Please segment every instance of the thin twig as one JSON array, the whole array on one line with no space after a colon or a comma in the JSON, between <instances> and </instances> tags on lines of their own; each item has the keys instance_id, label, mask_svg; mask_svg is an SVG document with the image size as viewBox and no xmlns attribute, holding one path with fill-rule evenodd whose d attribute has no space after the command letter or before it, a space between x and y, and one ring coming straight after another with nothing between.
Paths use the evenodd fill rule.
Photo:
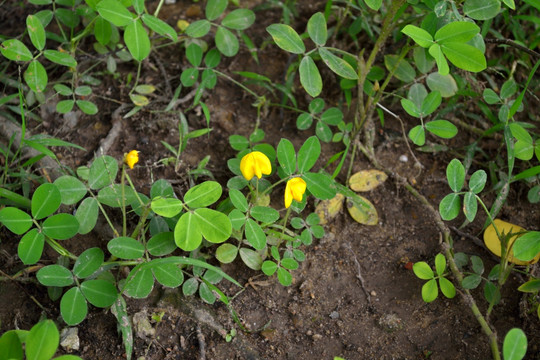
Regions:
<instances>
[{"instance_id":1,"label":"thin twig","mask_svg":"<svg viewBox=\"0 0 540 360\"><path fill-rule=\"evenodd\" d=\"M501 44L508 45L512 47L516 48L530 55L540 59L540 53L539 53L520 44L515 42L515 41L508 39L503 39L487 38L483 40L487 43Z\"/></svg>"},{"instance_id":2,"label":"thin twig","mask_svg":"<svg viewBox=\"0 0 540 360\"><path fill-rule=\"evenodd\" d=\"M163 79L165 83L166 91L166 93L168 97L172 97L173 94L171 86L169 80L168 74L167 74L162 62L160 60L156 54L157 53L152 52L151 54L152 58L156 63L157 64L160 71Z\"/></svg>"},{"instance_id":3,"label":"thin twig","mask_svg":"<svg viewBox=\"0 0 540 360\"><path fill-rule=\"evenodd\" d=\"M363 291L369 304L371 304L371 297L365 286L365 282L361 273L361 267L356 255L352 249L349 243L346 243L345 246L352 254L354 260L357 267L357 272L356 276L359 280Z\"/></svg>"},{"instance_id":4,"label":"thin twig","mask_svg":"<svg viewBox=\"0 0 540 360\"><path fill-rule=\"evenodd\" d=\"M112 126L107 136L100 141L100 144L97 152L98 156L108 153L110 149L116 141L121 132L123 123L122 121L123 119L121 115L122 111L128 106L127 102L121 105L112 113L111 118Z\"/></svg>"},{"instance_id":5,"label":"thin twig","mask_svg":"<svg viewBox=\"0 0 540 360\"><path fill-rule=\"evenodd\" d=\"M197 330L196 328L197 333L197 337L199 345L199 349L200 353L199 356L199 360L206 360L205 340L204 334L202 333L200 324L197 324Z\"/></svg>"}]
</instances>

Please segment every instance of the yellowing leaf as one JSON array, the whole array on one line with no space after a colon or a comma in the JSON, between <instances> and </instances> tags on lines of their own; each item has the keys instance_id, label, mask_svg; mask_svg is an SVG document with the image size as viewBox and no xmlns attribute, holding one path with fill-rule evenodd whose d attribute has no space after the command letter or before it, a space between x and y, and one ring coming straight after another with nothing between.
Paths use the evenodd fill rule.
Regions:
<instances>
[{"instance_id":1,"label":"yellowing leaf","mask_svg":"<svg viewBox=\"0 0 540 360\"><path fill-rule=\"evenodd\" d=\"M339 193L333 198L328 200L324 200L319 203L316 208L315 211L319 217L320 221L319 224L323 225L327 223L332 219L339 213L343 206L344 195Z\"/></svg>"},{"instance_id":2,"label":"yellowing leaf","mask_svg":"<svg viewBox=\"0 0 540 360\"><path fill-rule=\"evenodd\" d=\"M187 28L189 26L189 22L185 20L178 20L177 22L177 26L181 32L184 32Z\"/></svg>"},{"instance_id":3,"label":"yellowing leaf","mask_svg":"<svg viewBox=\"0 0 540 360\"><path fill-rule=\"evenodd\" d=\"M356 221L361 224L368 225L378 225L378 215L377 211L372 203L368 200L360 195L357 195L353 197L347 197L347 208L352 218Z\"/></svg>"},{"instance_id":4,"label":"yellowing leaf","mask_svg":"<svg viewBox=\"0 0 540 360\"><path fill-rule=\"evenodd\" d=\"M153 85L149 85L143 84L142 85L138 85L135 89L136 92L143 95L149 94L153 93L156 89Z\"/></svg>"},{"instance_id":5,"label":"yellowing leaf","mask_svg":"<svg viewBox=\"0 0 540 360\"><path fill-rule=\"evenodd\" d=\"M149 104L149 102L148 98L142 95L132 94L131 93L130 97L134 105L142 107L145 106Z\"/></svg>"},{"instance_id":6,"label":"yellowing leaf","mask_svg":"<svg viewBox=\"0 0 540 360\"><path fill-rule=\"evenodd\" d=\"M352 175L349 181L350 188L355 191L366 192L374 189L381 184L386 180L388 176L384 172L377 170L364 170L356 173Z\"/></svg>"},{"instance_id":7,"label":"yellowing leaf","mask_svg":"<svg viewBox=\"0 0 540 360\"><path fill-rule=\"evenodd\" d=\"M494 227L491 223L486 229L484 233L484 240L485 244L490 251L496 255L500 257L501 255L501 244ZM497 229L501 235L505 234L514 233L518 233L526 230L521 227L495 218L494 223ZM540 258L540 254L530 261L528 262L522 261L514 258L513 254L513 250L511 250L507 260L517 265L522 265L533 264L537 262ZM524 235L522 234L520 235L513 235L508 242L507 249L511 246L519 236Z\"/></svg>"}]
</instances>

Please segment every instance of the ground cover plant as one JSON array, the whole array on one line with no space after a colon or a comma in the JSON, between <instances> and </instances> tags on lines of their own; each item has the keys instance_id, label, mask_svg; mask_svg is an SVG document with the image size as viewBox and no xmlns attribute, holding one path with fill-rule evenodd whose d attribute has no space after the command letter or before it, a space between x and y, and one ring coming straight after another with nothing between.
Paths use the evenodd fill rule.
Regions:
<instances>
[{"instance_id":1,"label":"ground cover plant","mask_svg":"<svg viewBox=\"0 0 540 360\"><path fill-rule=\"evenodd\" d=\"M133 357L155 358L198 357L274 358L321 356L325 358L410 357L534 359L538 354L540 302L538 203L540 199L540 147L536 130L539 80L540 4L533 0L433 1L429 0L293 2L209 0L205 3L128 0L35 0L2 3L20 18L19 26L0 28L0 111L1 129L0 245L4 264L0 268L0 298L14 285L39 311L19 325L9 300L2 300L0 359L56 359ZM413 314L440 304L439 290L455 310L437 326L433 321L406 324L397 314L380 308L377 292L409 295L387 295L380 304L404 302ZM89 333L102 313L119 333L110 330L112 345L101 349L64 343L70 328ZM392 193L405 191L409 207L430 235L398 228L387 229L404 200ZM449 342L410 340L410 331L445 325ZM377 279L366 276L367 261L385 252L384 264L394 269ZM260 314L276 308L274 296L288 301L273 323ZM473 335L474 349L457 345ZM209 350L201 325L211 330ZM359 334L376 321L366 340ZM291 344L284 342L291 330L297 335ZM326 297L311 315L321 291ZM265 305L256 297L266 286ZM257 337L278 349L266 350ZM349 273L349 280L327 279ZM220 321L210 310L222 311ZM398 349L384 349L395 341Z\"/></svg>"}]
</instances>

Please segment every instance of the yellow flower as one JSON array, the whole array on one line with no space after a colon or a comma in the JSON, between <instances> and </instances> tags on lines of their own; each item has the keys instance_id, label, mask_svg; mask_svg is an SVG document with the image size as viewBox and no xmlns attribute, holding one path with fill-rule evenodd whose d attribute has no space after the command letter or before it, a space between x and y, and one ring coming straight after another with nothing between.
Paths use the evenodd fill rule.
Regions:
<instances>
[{"instance_id":1,"label":"yellow flower","mask_svg":"<svg viewBox=\"0 0 540 360\"><path fill-rule=\"evenodd\" d=\"M134 165L139 161L139 151L135 150L133 150L124 156L124 162L128 165L130 169L133 169Z\"/></svg>"},{"instance_id":2,"label":"yellow flower","mask_svg":"<svg viewBox=\"0 0 540 360\"><path fill-rule=\"evenodd\" d=\"M262 177L262 174L269 175L272 170L271 163L269 159L266 155L261 152L257 151L252 152L247 154L241 159L240 168L241 172L245 179L249 181L256 175L259 179Z\"/></svg>"},{"instance_id":3,"label":"yellow flower","mask_svg":"<svg viewBox=\"0 0 540 360\"><path fill-rule=\"evenodd\" d=\"M301 203L304 194L306 190L306 183L301 177L295 177L287 181L284 197L285 207L288 208L291 204L293 199Z\"/></svg>"}]
</instances>

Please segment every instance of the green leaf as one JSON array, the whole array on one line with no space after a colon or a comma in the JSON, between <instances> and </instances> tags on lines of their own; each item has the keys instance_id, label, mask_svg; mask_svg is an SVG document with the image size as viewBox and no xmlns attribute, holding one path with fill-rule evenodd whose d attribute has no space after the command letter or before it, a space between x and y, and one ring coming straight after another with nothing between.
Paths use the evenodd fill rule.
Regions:
<instances>
[{"instance_id":1,"label":"green leaf","mask_svg":"<svg viewBox=\"0 0 540 360\"><path fill-rule=\"evenodd\" d=\"M231 31L224 27L218 27L216 32L215 39L216 46L221 53L226 56L231 57L237 54L239 49L239 43L236 37Z\"/></svg>"},{"instance_id":2,"label":"green leaf","mask_svg":"<svg viewBox=\"0 0 540 360\"><path fill-rule=\"evenodd\" d=\"M85 185L81 181L74 177L69 175L65 175L58 178L54 181L54 185L59 189L61 197L61 202L66 205L71 205L75 204L81 200L85 196L87 192Z\"/></svg>"},{"instance_id":3,"label":"green leaf","mask_svg":"<svg viewBox=\"0 0 540 360\"><path fill-rule=\"evenodd\" d=\"M466 0L463 5L463 10L466 15L471 18L477 20L486 20L491 19L498 15L501 9L501 0Z\"/></svg>"},{"instance_id":4,"label":"green leaf","mask_svg":"<svg viewBox=\"0 0 540 360\"><path fill-rule=\"evenodd\" d=\"M263 223L272 223L278 220L279 218L279 212L276 210L270 207L262 206L255 206L250 210L250 214L254 219Z\"/></svg>"},{"instance_id":5,"label":"green leaf","mask_svg":"<svg viewBox=\"0 0 540 360\"><path fill-rule=\"evenodd\" d=\"M484 290L484 296L489 303L495 305L499 303L501 299L501 295L499 290L496 285L495 285L491 282L487 281L485 285Z\"/></svg>"},{"instance_id":6,"label":"green leaf","mask_svg":"<svg viewBox=\"0 0 540 360\"><path fill-rule=\"evenodd\" d=\"M503 356L504 360L520 360L524 358L526 354L527 350L527 338L525 333L521 329L517 328L512 328L506 335L504 339L503 346Z\"/></svg>"},{"instance_id":7,"label":"green leaf","mask_svg":"<svg viewBox=\"0 0 540 360\"><path fill-rule=\"evenodd\" d=\"M332 125L336 126L340 124L343 120L344 116L343 117L343 113L339 108L335 107L334 107L327 109L321 116L321 121L329 125Z\"/></svg>"},{"instance_id":8,"label":"green leaf","mask_svg":"<svg viewBox=\"0 0 540 360\"><path fill-rule=\"evenodd\" d=\"M102 204L112 207L123 207L122 196L122 184L114 184L101 189L98 193L97 200ZM124 194L125 204L134 204L137 200L134 190L131 187L125 186L123 190Z\"/></svg>"},{"instance_id":9,"label":"green leaf","mask_svg":"<svg viewBox=\"0 0 540 360\"><path fill-rule=\"evenodd\" d=\"M198 248L202 242L202 237L196 217L193 212L187 212L181 216L174 230L174 237L176 245L181 249L185 251L190 251L194 250Z\"/></svg>"},{"instance_id":10,"label":"green leaf","mask_svg":"<svg viewBox=\"0 0 540 360\"><path fill-rule=\"evenodd\" d=\"M67 324L71 326L76 325L83 321L86 317L88 309L86 301L80 289L76 287L73 287L64 294L60 303L60 310L62 317Z\"/></svg>"},{"instance_id":11,"label":"green leaf","mask_svg":"<svg viewBox=\"0 0 540 360\"><path fill-rule=\"evenodd\" d=\"M540 291L540 279L534 279L528 281L524 283L520 286L518 288L519 291L532 293L536 293Z\"/></svg>"},{"instance_id":12,"label":"green leaf","mask_svg":"<svg viewBox=\"0 0 540 360\"><path fill-rule=\"evenodd\" d=\"M413 271L416 276L421 279L426 280L433 279L435 275L434 275L433 271L429 265L425 262L418 262L413 265Z\"/></svg>"},{"instance_id":13,"label":"green leaf","mask_svg":"<svg viewBox=\"0 0 540 360\"><path fill-rule=\"evenodd\" d=\"M93 103L89 101L83 100L76 100L76 104L80 110L89 115L95 115L98 111L98 110L97 106Z\"/></svg>"},{"instance_id":14,"label":"green leaf","mask_svg":"<svg viewBox=\"0 0 540 360\"><path fill-rule=\"evenodd\" d=\"M426 48L430 47L433 43L433 38L430 33L423 29L413 25L407 25L400 31L413 39L416 43L422 47Z\"/></svg>"},{"instance_id":15,"label":"green leaf","mask_svg":"<svg viewBox=\"0 0 540 360\"><path fill-rule=\"evenodd\" d=\"M46 70L40 62L34 59L28 66L26 70L23 75L24 79L29 87L35 92L39 93L44 91L48 82L48 78Z\"/></svg>"},{"instance_id":16,"label":"green leaf","mask_svg":"<svg viewBox=\"0 0 540 360\"><path fill-rule=\"evenodd\" d=\"M112 255L122 259L126 259L130 260L133 259L137 259L143 256L144 252L144 245L138 241L130 237L118 237L111 240L107 243L107 248Z\"/></svg>"},{"instance_id":17,"label":"green leaf","mask_svg":"<svg viewBox=\"0 0 540 360\"><path fill-rule=\"evenodd\" d=\"M185 49L186 57L190 63L193 67L197 67L201 64L203 56L203 52L201 48L198 44L194 43L190 43Z\"/></svg>"},{"instance_id":18,"label":"green leaf","mask_svg":"<svg viewBox=\"0 0 540 360\"><path fill-rule=\"evenodd\" d=\"M429 74L426 81L428 86L430 90L440 92L441 96L444 98L450 97L456 94L458 90L457 84L453 77L449 74L446 75L442 75L438 72L434 72Z\"/></svg>"},{"instance_id":19,"label":"green leaf","mask_svg":"<svg viewBox=\"0 0 540 360\"><path fill-rule=\"evenodd\" d=\"M421 114L420 110L416 104L412 101L408 99L402 98L400 102L404 110L411 116L419 118Z\"/></svg>"},{"instance_id":20,"label":"green leaf","mask_svg":"<svg viewBox=\"0 0 540 360\"><path fill-rule=\"evenodd\" d=\"M18 255L22 262L26 265L31 265L36 263L40 260L43 250L45 241L44 236L41 232L34 228L24 235L20 241L18 247Z\"/></svg>"},{"instance_id":21,"label":"green leaf","mask_svg":"<svg viewBox=\"0 0 540 360\"><path fill-rule=\"evenodd\" d=\"M154 284L154 279L151 268L145 268L141 269L135 268L129 274L128 281L123 289L128 296L135 298L146 298L151 292L153 288ZM130 276L133 274L135 276Z\"/></svg>"},{"instance_id":22,"label":"green leaf","mask_svg":"<svg viewBox=\"0 0 540 360\"><path fill-rule=\"evenodd\" d=\"M436 62L429 56L428 58L428 49L421 47L415 47L413 50L413 59L417 69L423 74L426 74L431 71Z\"/></svg>"},{"instance_id":23,"label":"green leaf","mask_svg":"<svg viewBox=\"0 0 540 360\"><path fill-rule=\"evenodd\" d=\"M88 183L89 188L95 190L100 189L108 185L112 184L115 179L118 172L118 164L116 160L112 157L107 155L103 155L94 160L90 168Z\"/></svg>"},{"instance_id":24,"label":"green leaf","mask_svg":"<svg viewBox=\"0 0 540 360\"><path fill-rule=\"evenodd\" d=\"M49 360L54 356L59 344L59 333L56 326L52 320L44 320L33 326L29 333L27 334L25 343L25 350L26 358L30 360Z\"/></svg>"},{"instance_id":25,"label":"green leaf","mask_svg":"<svg viewBox=\"0 0 540 360\"><path fill-rule=\"evenodd\" d=\"M188 296L192 295L197 291L199 284L196 278L191 278L187 280L183 283L182 290L184 296Z\"/></svg>"},{"instance_id":26,"label":"green leaf","mask_svg":"<svg viewBox=\"0 0 540 360\"><path fill-rule=\"evenodd\" d=\"M261 270L261 266L263 262L261 255L257 252L251 249L245 248L240 248L239 253L240 251L240 256L245 265L251 269L257 271Z\"/></svg>"},{"instance_id":27,"label":"green leaf","mask_svg":"<svg viewBox=\"0 0 540 360\"><path fill-rule=\"evenodd\" d=\"M221 23L224 26L230 29L239 30L244 30L250 27L254 23L255 19L255 15L253 11L249 9L235 9L225 16Z\"/></svg>"},{"instance_id":28,"label":"green leaf","mask_svg":"<svg viewBox=\"0 0 540 360\"><path fill-rule=\"evenodd\" d=\"M439 285L444 296L448 298L454 298L456 294L456 290L455 287L452 282L451 282L447 279L443 277L442 277L440 278L439 279Z\"/></svg>"},{"instance_id":29,"label":"green leaf","mask_svg":"<svg viewBox=\"0 0 540 360\"><path fill-rule=\"evenodd\" d=\"M473 193L477 194L481 192L484 188L487 180L487 175L485 171L483 170L476 170L471 176L469 180L469 188Z\"/></svg>"},{"instance_id":30,"label":"green leaf","mask_svg":"<svg viewBox=\"0 0 540 360\"><path fill-rule=\"evenodd\" d=\"M231 236L232 230L232 225L230 219L224 214L215 210L206 208L200 208L195 210L194 215L198 224L199 230L207 241L214 243L220 243L226 241Z\"/></svg>"},{"instance_id":31,"label":"green leaf","mask_svg":"<svg viewBox=\"0 0 540 360\"><path fill-rule=\"evenodd\" d=\"M0 51L4 57L10 60L15 61L30 61L32 58L32 54L28 48L20 41L16 39L9 39L5 41L0 45Z\"/></svg>"},{"instance_id":32,"label":"green leaf","mask_svg":"<svg viewBox=\"0 0 540 360\"><path fill-rule=\"evenodd\" d=\"M146 244L147 250L152 256L163 256L168 255L174 251L177 247L174 241L174 233L169 231L165 232L160 232L155 235L149 239L148 243Z\"/></svg>"},{"instance_id":33,"label":"green leaf","mask_svg":"<svg viewBox=\"0 0 540 360\"><path fill-rule=\"evenodd\" d=\"M103 46L107 45L110 41L112 33L112 27L110 23L102 17L97 17L97 18L94 24L94 35L99 44L103 45Z\"/></svg>"},{"instance_id":34,"label":"green leaf","mask_svg":"<svg viewBox=\"0 0 540 360\"><path fill-rule=\"evenodd\" d=\"M325 63L333 72L342 77L348 79L356 80L358 77L357 73L349 63L335 55L325 48L319 48L318 50L320 55L322 59Z\"/></svg>"},{"instance_id":35,"label":"green leaf","mask_svg":"<svg viewBox=\"0 0 540 360\"><path fill-rule=\"evenodd\" d=\"M452 159L450 163L449 163L447 167L446 172L448 183L451 189L455 192L459 192L463 187L465 179L465 169L462 163L457 159Z\"/></svg>"},{"instance_id":36,"label":"green leaf","mask_svg":"<svg viewBox=\"0 0 540 360\"><path fill-rule=\"evenodd\" d=\"M321 151L321 146L319 141L317 137L311 136L303 144L298 152L298 170L300 173L304 173L310 170L314 166L318 159L320 155Z\"/></svg>"},{"instance_id":37,"label":"green leaf","mask_svg":"<svg viewBox=\"0 0 540 360\"><path fill-rule=\"evenodd\" d=\"M319 12L313 14L309 20L307 26L307 30L310 37L313 42L320 46L324 46L326 42L327 38L327 27L326 20L323 13Z\"/></svg>"},{"instance_id":38,"label":"green leaf","mask_svg":"<svg viewBox=\"0 0 540 360\"><path fill-rule=\"evenodd\" d=\"M508 79L502 86L500 91L500 95L501 99L508 99L513 96L517 92L518 88L516 82L512 79Z\"/></svg>"},{"instance_id":39,"label":"green leaf","mask_svg":"<svg viewBox=\"0 0 540 360\"><path fill-rule=\"evenodd\" d=\"M71 9L61 8L57 7L55 11L55 16L60 22L61 23L72 29L78 26L80 22L80 18L79 14Z\"/></svg>"},{"instance_id":40,"label":"green leaf","mask_svg":"<svg viewBox=\"0 0 540 360\"><path fill-rule=\"evenodd\" d=\"M154 276L159 283L166 287L175 288L181 285L184 281L184 277L183 273L181 269L178 265L174 264L165 264L151 268Z\"/></svg>"},{"instance_id":41,"label":"green leaf","mask_svg":"<svg viewBox=\"0 0 540 360\"><path fill-rule=\"evenodd\" d=\"M196 38L202 37L206 35L210 30L211 28L211 24L208 20L204 19L193 22L193 23L190 24L186 30L186 34L191 37Z\"/></svg>"},{"instance_id":42,"label":"green leaf","mask_svg":"<svg viewBox=\"0 0 540 360\"><path fill-rule=\"evenodd\" d=\"M441 45L442 51L449 61L459 68L465 70L473 72L479 72L486 69L487 65L484 55L480 50L468 44L457 42L448 42Z\"/></svg>"},{"instance_id":43,"label":"green leaf","mask_svg":"<svg viewBox=\"0 0 540 360\"><path fill-rule=\"evenodd\" d=\"M501 100L499 96L491 89L484 89L483 94L483 98L486 103L492 105L500 102Z\"/></svg>"},{"instance_id":44,"label":"green leaf","mask_svg":"<svg viewBox=\"0 0 540 360\"><path fill-rule=\"evenodd\" d=\"M199 295L203 301L204 301L209 304L214 304L216 299L216 297L210 288L209 288L208 284L204 282L200 284L199 289Z\"/></svg>"},{"instance_id":45,"label":"green leaf","mask_svg":"<svg viewBox=\"0 0 540 360\"><path fill-rule=\"evenodd\" d=\"M60 213L49 217L43 222L42 226L42 230L45 235L53 239L60 240L66 240L73 237L78 233L79 227L79 223L75 216L68 214L64 213Z\"/></svg>"},{"instance_id":46,"label":"green leaf","mask_svg":"<svg viewBox=\"0 0 540 360\"><path fill-rule=\"evenodd\" d=\"M474 193L472 192L467 192L464 197L463 204L463 210L465 215L467 219L471 222L473 221L476 215L478 206L476 197Z\"/></svg>"},{"instance_id":47,"label":"green leaf","mask_svg":"<svg viewBox=\"0 0 540 360\"><path fill-rule=\"evenodd\" d=\"M61 201L61 196L60 192L54 184L46 183L39 186L34 193L32 198L31 211L33 217L37 220L42 219L52 214L60 207Z\"/></svg>"},{"instance_id":48,"label":"green leaf","mask_svg":"<svg viewBox=\"0 0 540 360\"><path fill-rule=\"evenodd\" d=\"M445 270L446 270L446 260L445 256L441 254L437 254L435 258L435 264L436 272L438 276L442 276L443 275Z\"/></svg>"},{"instance_id":49,"label":"green leaf","mask_svg":"<svg viewBox=\"0 0 540 360\"><path fill-rule=\"evenodd\" d=\"M292 276L289 271L281 267L277 269L277 276L279 281L281 285L286 286L290 286L292 283Z\"/></svg>"},{"instance_id":50,"label":"green leaf","mask_svg":"<svg viewBox=\"0 0 540 360\"><path fill-rule=\"evenodd\" d=\"M0 222L5 226L12 232L18 235L21 235L28 231L33 224L32 219L27 213L17 208L13 207L6 207L0 210Z\"/></svg>"},{"instance_id":51,"label":"green leaf","mask_svg":"<svg viewBox=\"0 0 540 360\"><path fill-rule=\"evenodd\" d=\"M307 188L311 193L312 195L321 200L327 200L331 199L336 195L336 191L334 182L332 178L328 174L320 173L306 173L301 176L306 182Z\"/></svg>"},{"instance_id":52,"label":"green leaf","mask_svg":"<svg viewBox=\"0 0 540 360\"><path fill-rule=\"evenodd\" d=\"M448 221L452 220L458 216L460 212L461 206L461 201L459 195L453 193L445 196L441 201L439 205L439 212L443 220Z\"/></svg>"},{"instance_id":53,"label":"green leaf","mask_svg":"<svg viewBox=\"0 0 540 360\"><path fill-rule=\"evenodd\" d=\"M69 87L63 84L58 83L53 86L54 90L58 92L60 95L67 96L71 96L73 93L72 89Z\"/></svg>"},{"instance_id":54,"label":"green leaf","mask_svg":"<svg viewBox=\"0 0 540 360\"><path fill-rule=\"evenodd\" d=\"M292 258L285 258L281 260L280 265L289 270L294 270L298 268L299 266L298 262Z\"/></svg>"},{"instance_id":55,"label":"green leaf","mask_svg":"<svg viewBox=\"0 0 540 360\"><path fill-rule=\"evenodd\" d=\"M180 79L183 86L187 87L191 87L192 86L197 82L199 75L199 70L194 68L187 68L182 71Z\"/></svg>"},{"instance_id":56,"label":"green leaf","mask_svg":"<svg viewBox=\"0 0 540 360\"><path fill-rule=\"evenodd\" d=\"M56 111L61 114L65 114L71 111L72 111L75 101L73 100L61 100L63 101L59 101L56 106Z\"/></svg>"},{"instance_id":57,"label":"green leaf","mask_svg":"<svg viewBox=\"0 0 540 360\"><path fill-rule=\"evenodd\" d=\"M18 360L22 360L24 357L23 352L23 348L20 339L18 335L17 330L12 330L4 332L0 339L0 348L4 353L0 355L0 360L7 360L11 359Z\"/></svg>"},{"instance_id":58,"label":"green leaf","mask_svg":"<svg viewBox=\"0 0 540 360\"><path fill-rule=\"evenodd\" d=\"M414 127L409 131L408 136L415 145L419 146L423 146L425 143L425 133L424 128L422 125L418 125Z\"/></svg>"},{"instance_id":59,"label":"green leaf","mask_svg":"<svg viewBox=\"0 0 540 360\"><path fill-rule=\"evenodd\" d=\"M262 263L261 269L265 275L270 276L271 276L275 273L278 268L278 266L275 262L267 260Z\"/></svg>"},{"instance_id":60,"label":"green leaf","mask_svg":"<svg viewBox=\"0 0 540 360\"><path fill-rule=\"evenodd\" d=\"M430 47L428 51L430 55L434 58L437 64L439 74L444 76L449 75L449 67L445 57L444 56L441 46L439 44L435 43Z\"/></svg>"},{"instance_id":61,"label":"green leaf","mask_svg":"<svg viewBox=\"0 0 540 360\"><path fill-rule=\"evenodd\" d=\"M174 41L177 41L178 36L175 30L168 24L162 20L154 16L147 14L143 14L142 19L145 25L146 25L152 30L160 35L165 36Z\"/></svg>"},{"instance_id":62,"label":"green leaf","mask_svg":"<svg viewBox=\"0 0 540 360\"><path fill-rule=\"evenodd\" d=\"M166 198L170 198L175 197L174 191L171 185L167 180L163 179L158 179L160 180L155 181L151 188L150 193L150 197L153 199L159 196L162 197Z\"/></svg>"},{"instance_id":63,"label":"green leaf","mask_svg":"<svg viewBox=\"0 0 540 360\"><path fill-rule=\"evenodd\" d=\"M88 302L97 307L104 308L111 306L117 299L118 293L115 286L111 282L100 279L95 280L88 280L82 283L80 287L82 293Z\"/></svg>"},{"instance_id":64,"label":"green leaf","mask_svg":"<svg viewBox=\"0 0 540 360\"><path fill-rule=\"evenodd\" d=\"M398 79L407 83L412 82L416 76L416 72L412 66L411 66L407 60L403 59L400 60L398 55L385 55L384 60L386 68L391 71L395 68L394 76Z\"/></svg>"},{"instance_id":65,"label":"green leaf","mask_svg":"<svg viewBox=\"0 0 540 360\"><path fill-rule=\"evenodd\" d=\"M427 116L431 114L440 106L442 99L441 95L438 91L434 91L430 93L429 93L423 101L421 107L421 112L423 116Z\"/></svg>"},{"instance_id":66,"label":"green leaf","mask_svg":"<svg viewBox=\"0 0 540 360\"><path fill-rule=\"evenodd\" d=\"M191 208L196 208L205 207L210 205L214 203L221 197L222 191L222 187L218 182L214 181L206 181L202 183L191 188L184 196L184 201L185 205Z\"/></svg>"},{"instance_id":67,"label":"green leaf","mask_svg":"<svg viewBox=\"0 0 540 360\"><path fill-rule=\"evenodd\" d=\"M456 126L450 122L446 120L436 120L425 123L425 129L434 134L440 137L445 139L454 137L457 134L458 130Z\"/></svg>"},{"instance_id":68,"label":"green leaf","mask_svg":"<svg viewBox=\"0 0 540 360\"><path fill-rule=\"evenodd\" d=\"M179 214L183 209L183 203L179 200L175 198L163 198L159 197L152 200L151 205L151 209L158 215L171 218Z\"/></svg>"},{"instance_id":69,"label":"green leaf","mask_svg":"<svg viewBox=\"0 0 540 360\"><path fill-rule=\"evenodd\" d=\"M60 265L53 264L55 265L49 265L42 268L36 273L36 277L41 284L47 286L51 286L64 287L72 285L74 281L72 273L66 268Z\"/></svg>"},{"instance_id":70,"label":"green leaf","mask_svg":"<svg viewBox=\"0 0 540 360\"><path fill-rule=\"evenodd\" d=\"M431 279L424 284L422 288L422 296L423 300L427 303L434 301L437 298L438 294L438 289L437 282L435 279Z\"/></svg>"},{"instance_id":71,"label":"green leaf","mask_svg":"<svg viewBox=\"0 0 540 360\"><path fill-rule=\"evenodd\" d=\"M465 43L472 39L474 36L480 32L480 28L475 24L471 22L465 21L456 21L447 24L440 29L435 33L435 40L441 45L451 42Z\"/></svg>"},{"instance_id":72,"label":"green leaf","mask_svg":"<svg viewBox=\"0 0 540 360\"><path fill-rule=\"evenodd\" d=\"M513 247L514 257L520 260L525 261L530 261L536 257L540 252L540 231L530 231L516 239Z\"/></svg>"},{"instance_id":73,"label":"green leaf","mask_svg":"<svg viewBox=\"0 0 540 360\"><path fill-rule=\"evenodd\" d=\"M296 124L298 129L301 130L306 130L311 126L313 122L313 118L311 114L309 113L303 112L305 113L302 113L298 116Z\"/></svg>"},{"instance_id":74,"label":"green leaf","mask_svg":"<svg viewBox=\"0 0 540 360\"><path fill-rule=\"evenodd\" d=\"M235 208L245 213L249 209L248 205L247 200L243 193L238 190L234 189L230 189L229 192L229 196L233 205L235 206Z\"/></svg>"},{"instance_id":75,"label":"green leaf","mask_svg":"<svg viewBox=\"0 0 540 360\"><path fill-rule=\"evenodd\" d=\"M44 27L38 17L34 15L29 15L26 19L27 30L31 41L35 48L41 51L45 46L46 39Z\"/></svg>"},{"instance_id":76,"label":"green leaf","mask_svg":"<svg viewBox=\"0 0 540 360\"><path fill-rule=\"evenodd\" d=\"M234 150L241 151L245 149L249 146L249 142L247 138L245 136L239 135L231 135L229 138L229 143Z\"/></svg>"},{"instance_id":77,"label":"green leaf","mask_svg":"<svg viewBox=\"0 0 540 360\"><path fill-rule=\"evenodd\" d=\"M127 10L125 6L117 0L102 0L97 6L97 11L102 17L116 26L120 27L125 26L133 22L133 16L131 12Z\"/></svg>"},{"instance_id":78,"label":"green leaf","mask_svg":"<svg viewBox=\"0 0 540 360\"><path fill-rule=\"evenodd\" d=\"M149 55L151 48L150 41L146 30L139 21L134 21L127 25L124 31L124 40L129 51L133 58L138 61L142 61L144 59Z\"/></svg>"},{"instance_id":79,"label":"green leaf","mask_svg":"<svg viewBox=\"0 0 540 360\"><path fill-rule=\"evenodd\" d=\"M322 79L319 71L313 59L309 56L304 56L300 64L299 68L300 80L301 84L305 90L310 96L315 97L319 95L322 90Z\"/></svg>"},{"instance_id":80,"label":"green leaf","mask_svg":"<svg viewBox=\"0 0 540 360\"><path fill-rule=\"evenodd\" d=\"M294 54L301 54L305 52L305 46L302 40L298 34L293 28L288 25L282 24L272 24L265 29L269 32L277 46L286 51L290 52Z\"/></svg>"},{"instance_id":81,"label":"green leaf","mask_svg":"<svg viewBox=\"0 0 540 360\"><path fill-rule=\"evenodd\" d=\"M215 253L216 259L222 263L228 264L229 263L233 262L236 258L238 254L238 247L228 243L224 243L217 248Z\"/></svg>"},{"instance_id":82,"label":"green leaf","mask_svg":"<svg viewBox=\"0 0 540 360\"><path fill-rule=\"evenodd\" d=\"M257 250L262 250L266 245L266 236L264 232L261 228L255 221L251 219L247 219L245 227L245 234L246 238L251 245Z\"/></svg>"},{"instance_id":83,"label":"green leaf","mask_svg":"<svg viewBox=\"0 0 540 360\"><path fill-rule=\"evenodd\" d=\"M205 14L207 19L211 21L216 20L225 10L227 6L228 2L227 0L208 0L207 5L206 3Z\"/></svg>"},{"instance_id":84,"label":"green leaf","mask_svg":"<svg viewBox=\"0 0 540 360\"><path fill-rule=\"evenodd\" d=\"M89 233L96 225L99 212L98 211L98 203L96 199L90 197L83 200L77 209L75 216L79 223L79 234L83 235Z\"/></svg>"},{"instance_id":85,"label":"green leaf","mask_svg":"<svg viewBox=\"0 0 540 360\"><path fill-rule=\"evenodd\" d=\"M463 280L461 286L466 289L474 289L478 287L482 280L481 276L477 274L471 274L473 275L466 276Z\"/></svg>"},{"instance_id":86,"label":"green leaf","mask_svg":"<svg viewBox=\"0 0 540 360\"><path fill-rule=\"evenodd\" d=\"M382 0L364 0L367 6L373 10L378 11L380 8L382 4Z\"/></svg>"},{"instance_id":87,"label":"green leaf","mask_svg":"<svg viewBox=\"0 0 540 360\"><path fill-rule=\"evenodd\" d=\"M74 275L79 278L83 279L91 275L99 269L102 264L104 260L104 253L100 248L94 247L95 248L90 248L81 253L77 259L74 265L73 270Z\"/></svg>"},{"instance_id":88,"label":"green leaf","mask_svg":"<svg viewBox=\"0 0 540 360\"><path fill-rule=\"evenodd\" d=\"M70 54L61 52L60 51L47 49L43 53L46 58L52 62L53 62L57 64L68 67L75 68L77 67L77 62Z\"/></svg>"},{"instance_id":89,"label":"green leaf","mask_svg":"<svg viewBox=\"0 0 540 360\"><path fill-rule=\"evenodd\" d=\"M279 143L277 149L277 155L278 161L280 165L287 176L288 175L293 174L296 170L296 155L295 150L293 145L288 139L282 138Z\"/></svg>"}]
</instances>

